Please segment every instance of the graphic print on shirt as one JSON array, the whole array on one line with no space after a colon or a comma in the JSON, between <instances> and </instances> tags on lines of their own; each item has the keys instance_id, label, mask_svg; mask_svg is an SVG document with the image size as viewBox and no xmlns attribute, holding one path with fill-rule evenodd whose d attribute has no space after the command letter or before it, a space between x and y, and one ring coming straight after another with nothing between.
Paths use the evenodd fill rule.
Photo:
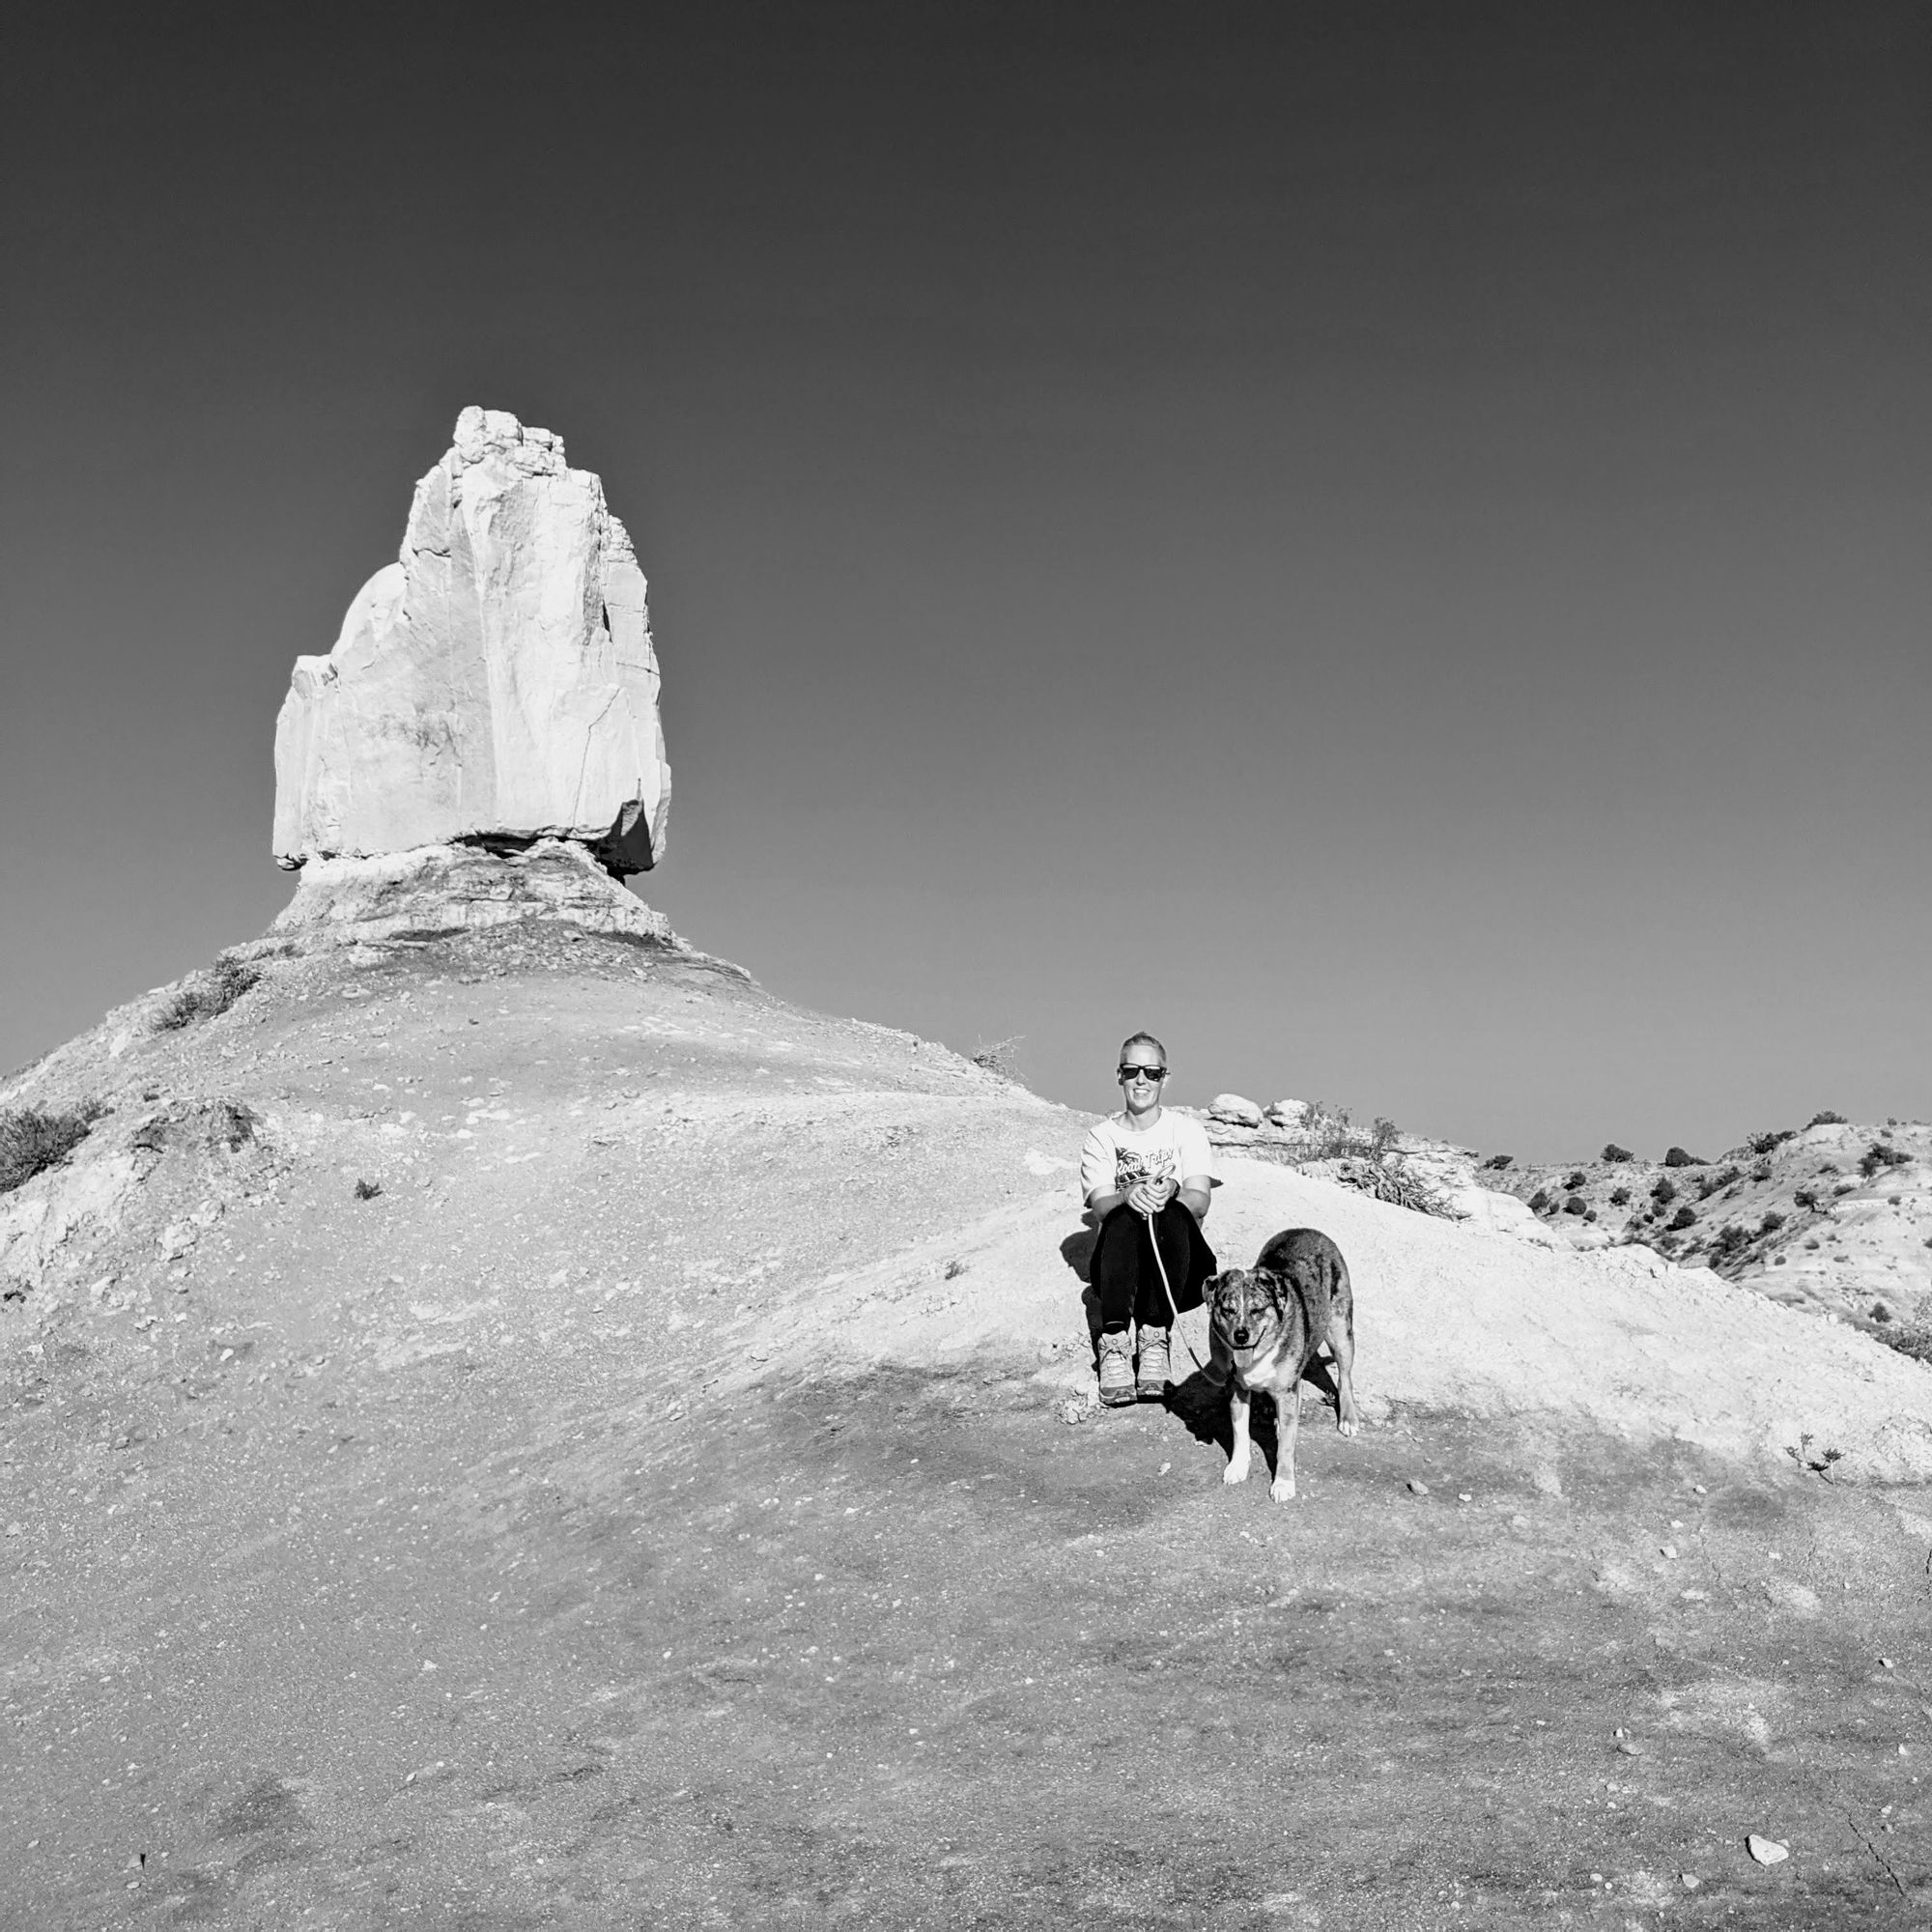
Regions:
<instances>
[{"instance_id":1,"label":"graphic print on shirt","mask_svg":"<svg viewBox=\"0 0 1932 1932\"><path fill-rule=\"evenodd\" d=\"M1135 1150L1122 1146L1116 1146L1116 1191L1125 1195L1144 1179L1165 1180L1177 1178L1175 1173L1177 1154L1173 1148Z\"/></svg>"}]
</instances>

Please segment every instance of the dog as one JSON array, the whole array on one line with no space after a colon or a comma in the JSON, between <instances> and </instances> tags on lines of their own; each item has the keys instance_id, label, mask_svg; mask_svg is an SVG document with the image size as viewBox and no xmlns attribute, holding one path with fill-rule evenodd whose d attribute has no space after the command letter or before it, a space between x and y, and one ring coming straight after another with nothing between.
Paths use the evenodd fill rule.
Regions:
<instances>
[{"instance_id":1,"label":"dog","mask_svg":"<svg viewBox=\"0 0 1932 1932\"><path fill-rule=\"evenodd\" d=\"M1351 1437L1360 1431L1360 1417L1352 1386L1353 1336L1352 1292L1347 1264L1330 1236L1311 1229L1289 1229L1270 1238L1252 1268L1223 1270L1207 1283L1210 1342L1209 1377L1229 1386L1234 1448L1222 1480L1232 1486L1245 1482L1250 1466L1249 1408L1252 1392L1264 1389L1273 1398L1277 1421L1276 1471L1268 1493L1278 1503L1296 1496L1294 1463L1302 1379L1324 1343L1333 1361L1339 1433Z\"/></svg>"}]
</instances>

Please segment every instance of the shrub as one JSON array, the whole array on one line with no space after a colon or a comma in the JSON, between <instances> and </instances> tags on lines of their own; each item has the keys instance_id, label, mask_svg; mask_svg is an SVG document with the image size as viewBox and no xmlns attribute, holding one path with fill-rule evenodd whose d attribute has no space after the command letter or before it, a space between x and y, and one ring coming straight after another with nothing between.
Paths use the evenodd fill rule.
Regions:
<instances>
[{"instance_id":1,"label":"shrub","mask_svg":"<svg viewBox=\"0 0 1932 1932\"><path fill-rule=\"evenodd\" d=\"M1820 1204L1815 1190L1806 1187L1797 1189L1792 1197L1798 1208L1816 1211Z\"/></svg>"},{"instance_id":2,"label":"shrub","mask_svg":"<svg viewBox=\"0 0 1932 1932\"><path fill-rule=\"evenodd\" d=\"M1680 1232L1696 1224L1697 1217L1694 1211L1688 1205L1679 1208L1669 1223L1669 1229L1673 1232Z\"/></svg>"},{"instance_id":3,"label":"shrub","mask_svg":"<svg viewBox=\"0 0 1932 1932\"><path fill-rule=\"evenodd\" d=\"M1617 1164L1631 1162L1634 1157L1633 1151L1612 1142L1605 1146L1600 1156L1604 1162Z\"/></svg>"},{"instance_id":4,"label":"shrub","mask_svg":"<svg viewBox=\"0 0 1932 1932\"><path fill-rule=\"evenodd\" d=\"M1562 1183L1564 1189L1574 1190L1581 1187L1586 1184L1587 1177L1580 1169L1568 1174Z\"/></svg>"},{"instance_id":5,"label":"shrub","mask_svg":"<svg viewBox=\"0 0 1932 1932\"><path fill-rule=\"evenodd\" d=\"M1664 1167L1679 1168L1690 1166L1703 1166L1709 1164L1700 1158L1692 1155L1680 1146L1672 1146L1666 1151L1663 1162Z\"/></svg>"},{"instance_id":6,"label":"shrub","mask_svg":"<svg viewBox=\"0 0 1932 1932\"><path fill-rule=\"evenodd\" d=\"M1734 1167L1727 1167L1700 1178L1697 1184L1700 1198L1707 1199L1713 1194L1735 1183L1740 1178L1740 1170Z\"/></svg>"},{"instance_id":7,"label":"shrub","mask_svg":"<svg viewBox=\"0 0 1932 1932\"><path fill-rule=\"evenodd\" d=\"M1752 1237L1747 1229L1737 1224L1727 1224L1711 1238L1711 1250L1714 1261L1723 1261L1733 1258L1749 1245Z\"/></svg>"},{"instance_id":8,"label":"shrub","mask_svg":"<svg viewBox=\"0 0 1932 1932\"><path fill-rule=\"evenodd\" d=\"M1514 1164L1515 1156L1505 1153L1498 1153L1491 1156L1481 1163L1483 1169L1489 1171L1505 1171Z\"/></svg>"},{"instance_id":9,"label":"shrub","mask_svg":"<svg viewBox=\"0 0 1932 1932\"><path fill-rule=\"evenodd\" d=\"M1025 1037L1015 1036L991 1042L980 1042L971 1058L974 1065L1016 1085L1020 1082L1016 1053Z\"/></svg>"},{"instance_id":10,"label":"shrub","mask_svg":"<svg viewBox=\"0 0 1932 1932\"><path fill-rule=\"evenodd\" d=\"M1767 1210L1760 1221L1758 1233L1762 1236L1773 1234L1784 1226L1786 1217L1781 1213L1775 1210Z\"/></svg>"},{"instance_id":11,"label":"shrub","mask_svg":"<svg viewBox=\"0 0 1932 1932\"><path fill-rule=\"evenodd\" d=\"M1883 1168L1906 1165L1910 1157L1904 1151L1880 1141L1874 1140L1859 1163L1859 1171L1866 1179L1872 1178Z\"/></svg>"},{"instance_id":12,"label":"shrub","mask_svg":"<svg viewBox=\"0 0 1932 1932\"><path fill-rule=\"evenodd\" d=\"M1814 1115L1806 1123L1807 1128L1828 1124L1847 1124L1847 1117L1840 1113L1831 1110L1822 1110Z\"/></svg>"},{"instance_id":13,"label":"shrub","mask_svg":"<svg viewBox=\"0 0 1932 1932\"><path fill-rule=\"evenodd\" d=\"M1659 1178L1651 1191L1652 1198L1661 1206L1666 1206L1677 1197L1678 1189L1668 1179Z\"/></svg>"},{"instance_id":14,"label":"shrub","mask_svg":"<svg viewBox=\"0 0 1932 1932\"><path fill-rule=\"evenodd\" d=\"M1539 1188L1530 1197L1527 1204L1532 1210L1541 1213L1550 1203L1551 1197L1547 1190Z\"/></svg>"},{"instance_id":15,"label":"shrub","mask_svg":"<svg viewBox=\"0 0 1932 1932\"><path fill-rule=\"evenodd\" d=\"M354 1198L359 1201L367 1201L380 1197L384 1191L381 1182L358 1178L354 1188Z\"/></svg>"},{"instance_id":16,"label":"shrub","mask_svg":"<svg viewBox=\"0 0 1932 1932\"><path fill-rule=\"evenodd\" d=\"M200 1019L214 1017L225 1011L261 980L259 971L231 956L221 955L209 970L195 976L163 1005L154 1018L155 1031L178 1031Z\"/></svg>"},{"instance_id":17,"label":"shrub","mask_svg":"<svg viewBox=\"0 0 1932 1932\"><path fill-rule=\"evenodd\" d=\"M1577 1215L1583 1215L1589 1212L1588 1203L1580 1195L1573 1194L1564 1202L1563 1210L1566 1214Z\"/></svg>"},{"instance_id":18,"label":"shrub","mask_svg":"<svg viewBox=\"0 0 1932 1932\"><path fill-rule=\"evenodd\" d=\"M1630 1188L1623 1186L1619 1186L1611 1192L1608 1198L1610 1205L1616 1207L1626 1206L1632 1198Z\"/></svg>"},{"instance_id":19,"label":"shrub","mask_svg":"<svg viewBox=\"0 0 1932 1932\"><path fill-rule=\"evenodd\" d=\"M1747 1145L1754 1155L1765 1155L1771 1153L1779 1146L1795 1138L1797 1130L1787 1130L1764 1131L1747 1136Z\"/></svg>"},{"instance_id":20,"label":"shrub","mask_svg":"<svg viewBox=\"0 0 1932 1932\"><path fill-rule=\"evenodd\" d=\"M94 1122L107 1111L99 1102L88 1101L73 1109L53 1112L35 1108L0 1111L0 1195L13 1191L43 1171L60 1162L85 1139Z\"/></svg>"},{"instance_id":21,"label":"shrub","mask_svg":"<svg viewBox=\"0 0 1932 1932\"><path fill-rule=\"evenodd\" d=\"M1390 1156L1357 1155L1345 1160L1335 1176L1342 1182L1366 1193L1373 1198L1415 1211L1446 1218L1458 1218L1458 1211L1431 1181L1410 1168L1406 1158L1399 1153Z\"/></svg>"},{"instance_id":22,"label":"shrub","mask_svg":"<svg viewBox=\"0 0 1932 1932\"><path fill-rule=\"evenodd\" d=\"M1882 1338L1886 1344L1899 1352L1922 1363L1932 1364L1932 1328L1921 1323L1891 1327Z\"/></svg>"}]
</instances>

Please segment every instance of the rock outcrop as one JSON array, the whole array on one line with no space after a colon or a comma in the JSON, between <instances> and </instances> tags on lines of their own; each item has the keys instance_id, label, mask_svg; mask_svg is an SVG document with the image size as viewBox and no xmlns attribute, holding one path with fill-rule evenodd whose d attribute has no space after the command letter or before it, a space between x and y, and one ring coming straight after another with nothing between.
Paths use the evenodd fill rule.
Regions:
<instances>
[{"instance_id":1,"label":"rock outcrop","mask_svg":"<svg viewBox=\"0 0 1932 1932\"><path fill-rule=\"evenodd\" d=\"M408 852L318 861L303 869L296 895L262 941L236 951L249 956L332 946L377 946L399 939L424 939L532 920L557 921L590 931L622 934L689 952L667 920L608 875L579 844L546 838L520 852L498 854L474 845L430 846Z\"/></svg>"},{"instance_id":2,"label":"rock outcrop","mask_svg":"<svg viewBox=\"0 0 1932 1932\"><path fill-rule=\"evenodd\" d=\"M561 440L506 413L468 408L459 416L453 446L417 485L399 561L379 571L354 599L331 652L298 658L277 724L274 854L289 868L317 859L364 858L463 840L512 850L545 838L574 840L618 876L650 868L663 854L670 787L659 714L659 673L647 618L645 581L623 525L609 511L598 476L566 468Z\"/></svg>"}]
</instances>

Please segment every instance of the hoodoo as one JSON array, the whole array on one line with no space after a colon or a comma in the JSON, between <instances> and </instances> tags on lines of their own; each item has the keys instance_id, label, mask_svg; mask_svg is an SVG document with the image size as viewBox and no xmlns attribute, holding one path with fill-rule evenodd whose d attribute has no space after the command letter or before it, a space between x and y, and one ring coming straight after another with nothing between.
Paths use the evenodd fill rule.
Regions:
<instances>
[{"instance_id":1,"label":"hoodoo","mask_svg":"<svg viewBox=\"0 0 1932 1932\"><path fill-rule=\"evenodd\" d=\"M353 602L329 654L298 657L277 724L274 855L289 869L318 859L360 859L458 842L515 852L540 839L571 840L619 877L651 868L663 854L670 787L659 712L659 671L648 623L645 581L623 525L608 509L599 476L566 467L562 440L501 412L467 408L458 418L453 446L417 485L399 559L375 573Z\"/></svg>"}]
</instances>

